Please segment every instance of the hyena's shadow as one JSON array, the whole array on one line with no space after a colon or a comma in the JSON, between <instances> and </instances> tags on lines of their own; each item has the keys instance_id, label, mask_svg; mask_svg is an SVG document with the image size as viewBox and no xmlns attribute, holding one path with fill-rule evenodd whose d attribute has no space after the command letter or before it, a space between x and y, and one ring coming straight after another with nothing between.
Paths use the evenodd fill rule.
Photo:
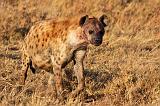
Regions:
<instances>
[{"instance_id":1,"label":"hyena's shadow","mask_svg":"<svg viewBox=\"0 0 160 106\"><path fill-rule=\"evenodd\" d=\"M108 82L112 81L114 75L112 74L114 73L110 73L106 71L96 70L85 69L84 71L85 83L85 88L83 92L85 101L88 102L97 100L103 97L105 94L101 92L102 93L97 93L97 92L102 90L105 89L106 86ZM63 86L66 86L63 88L65 88L70 91L71 91L76 88L77 84L77 80L75 76L74 77L74 73L73 70L67 68L66 70L65 68L65 76L66 76L64 80L63 81Z\"/></svg>"}]
</instances>

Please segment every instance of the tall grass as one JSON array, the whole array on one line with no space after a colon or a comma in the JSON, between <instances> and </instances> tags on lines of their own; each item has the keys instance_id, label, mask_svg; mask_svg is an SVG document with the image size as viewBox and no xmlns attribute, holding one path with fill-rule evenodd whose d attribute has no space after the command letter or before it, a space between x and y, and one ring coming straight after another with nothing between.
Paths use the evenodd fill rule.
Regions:
<instances>
[{"instance_id":1,"label":"tall grass","mask_svg":"<svg viewBox=\"0 0 160 106\"><path fill-rule=\"evenodd\" d=\"M54 96L55 95L54 91L47 88L48 75L44 70L37 74L28 73L29 77L25 86L18 85L18 74L21 70L20 64L21 52L19 51L21 44L29 29L35 22L51 18L55 19L71 18L75 16L81 16L86 14L98 17L103 14L106 14L108 18L108 28L106 28L106 32L103 43L102 45L98 47L90 46L85 60L85 90L72 102L67 99L64 101L66 105L86 105L90 106L95 105L119 106L121 105L125 106L146 105L159 105L160 91L160 55L160 26L159 22L160 18L160 0L92 0L27 0L1 0L0 3L0 66L0 105L29 105L38 106L59 105L61 104L56 104ZM75 78L70 76L72 73L72 63L65 70L63 77L64 84L64 90L66 93L67 98L71 90L75 88L77 82Z\"/></svg>"}]
</instances>

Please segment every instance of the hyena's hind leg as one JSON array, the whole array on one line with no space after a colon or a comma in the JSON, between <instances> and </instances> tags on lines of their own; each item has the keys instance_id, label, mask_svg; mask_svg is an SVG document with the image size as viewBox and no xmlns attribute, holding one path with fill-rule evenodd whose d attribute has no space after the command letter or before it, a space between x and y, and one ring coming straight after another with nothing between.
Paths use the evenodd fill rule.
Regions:
<instances>
[{"instance_id":1,"label":"hyena's hind leg","mask_svg":"<svg viewBox=\"0 0 160 106\"><path fill-rule=\"evenodd\" d=\"M27 72L30 65L31 60L30 59L29 55L24 53L22 55L22 66L21 73L20 84L24 85L25 83L25 81L27 77Z\"/></svg>"}]
</instances>

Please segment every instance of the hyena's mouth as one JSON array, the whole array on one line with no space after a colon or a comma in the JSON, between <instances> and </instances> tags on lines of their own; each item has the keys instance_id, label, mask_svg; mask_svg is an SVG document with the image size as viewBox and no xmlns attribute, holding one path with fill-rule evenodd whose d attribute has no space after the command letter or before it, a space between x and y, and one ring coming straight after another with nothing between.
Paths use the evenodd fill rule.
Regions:
<instances>
[{"instance_id":1,"label":"hyena's mouth","mask_svg":"<svg viewBox=\"0 0 160 106\"><path fill-rule=\"evenodd\" d=\"M98 46L102 44L102 39L94 39L91 41L91 45L92 43L93 45Z\"/></svg>"}]
</instances>

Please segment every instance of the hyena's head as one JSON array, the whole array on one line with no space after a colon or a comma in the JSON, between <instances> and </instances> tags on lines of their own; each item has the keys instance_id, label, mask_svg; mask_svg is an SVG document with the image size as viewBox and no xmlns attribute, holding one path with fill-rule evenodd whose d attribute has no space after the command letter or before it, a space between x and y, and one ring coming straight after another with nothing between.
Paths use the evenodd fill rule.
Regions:
<instances>
[{"instance_id":1,"label":"hyena's head","mask_svg":"<svg viewBox=\"0 0 160 106\"><path fill-rule=\"evenodd\" d=\"M104 15L103 15L98 19L94 17L93 18L89 18L87 14L86 16L81 17L80 21L79 23L82 29L84 34L87 38L88 41L92 44L96 46L98 46L102 44L103 37L105 33L105 29L104 29L107 25L104 21L105 18L106 20L106 16Z\"/></svg>"}]
</instances>

